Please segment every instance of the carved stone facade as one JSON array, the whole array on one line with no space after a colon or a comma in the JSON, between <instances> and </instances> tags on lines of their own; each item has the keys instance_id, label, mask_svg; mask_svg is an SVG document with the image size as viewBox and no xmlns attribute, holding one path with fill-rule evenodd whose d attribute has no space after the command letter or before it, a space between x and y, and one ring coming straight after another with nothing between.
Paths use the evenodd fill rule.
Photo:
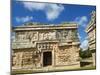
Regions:
<instances>
[{"instance_id":1,"label":"carved stone facade","mask_svg":"<svg viewBox=\"0 0 100 75\"><path fill-rule=\"evenodd\" d=\"M55 25L27 25L15 27L13 30L15 34L15 38L12 42L12 48L13 52L12 57L13 55L12 62L12 69L34 69L51 66L51 67L64 66L72 66L77 65L75 66L80 67L79 52L80 48L79 47L80 43L77 34L77 24L73 23L67 23L69 24L62 25L62 24L57 26Z\"/></svg>"},{"instance_id":2,"label":"carved stone facade","mask_svg":"<svg viewBox=\"0 0 100 75\"><path fill-rule=\"evenodd\" d=\"M96 54L95 56L96 50L96 12L94 11L92 11L91 15L91 19L87 28L86 27L86 31L88 35L89 45L89 49L91 50L92 54L93 66L96 66L95 61L96 61L95 57L96 59Z\"/></svg>"}]
</instances>

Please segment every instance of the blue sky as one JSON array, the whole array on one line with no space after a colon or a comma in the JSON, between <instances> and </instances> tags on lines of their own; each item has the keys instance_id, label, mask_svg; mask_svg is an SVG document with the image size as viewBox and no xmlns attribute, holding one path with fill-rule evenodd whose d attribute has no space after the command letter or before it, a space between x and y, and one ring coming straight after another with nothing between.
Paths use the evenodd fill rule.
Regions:
<instances>
[{"instance_id":1,"label":"blue sky","mask_svg":"<svg viewBox=\"0 0 100 75\"><path fill-rule=\"evenodd\" d=\"M51 24L58 24L64 22L77 22L79 26L77 27L79 27L78 30L78 37L79 37L81 42L81 46L82 48L86 48L88 45L87 35L85 31L85 29L87 25L90 20L91 16L90 14L94 9L96 12L96 7L94 6L79 5L63 4L47 3L40 3L32 2L16 1L12 1L12 13L11 11L12 15L11 13L12 17L12 26L18 26L28 22L37 22Z\"/></svg>"}]
</instances>

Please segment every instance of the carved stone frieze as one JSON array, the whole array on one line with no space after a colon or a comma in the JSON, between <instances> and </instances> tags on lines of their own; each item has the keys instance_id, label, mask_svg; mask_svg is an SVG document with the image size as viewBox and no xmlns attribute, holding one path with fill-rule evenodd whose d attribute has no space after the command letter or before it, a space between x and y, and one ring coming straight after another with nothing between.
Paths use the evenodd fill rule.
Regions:
<instances>
[{"instance_id":1,"label":"carved stone frieze","mask_svg":"<svg viewBox=\"0 0 100 75\"><path fill-rule=\"evenodd\" d=\"M51 67L58 65L56 66L65 65L69 65L75 62L78 62L75 60L79 58L78 53L79 53L78 49L79 51L79 44L75 42L77 42L78 41L74 41L73 38L77 38L77 31L74 30L77 30L77 26L76 25L72 26L68 25L70 26L60 26L62 27L58 26L59 27L55 26L47 27L49 26L40 27L42 26L38 27L35 27L35 26L27 28L27 25L26 28L24 27L22 28L21 26L22 30L21 32L21 30L17 28L17 32L15 29L15 39L17 39L13 42L12 43L12 48L14 52L12 53L14 54L12 63L14 68L30 69L35 68L35 69L38 68L48 66L53 66ZM70 43L67 41L72 40ZM24 28L27 29L26 31L25 29L24 31ZM42 29L45 28L44 30ZM30 29L29 31L28 29Z\"/></svg>"}]
</instances>

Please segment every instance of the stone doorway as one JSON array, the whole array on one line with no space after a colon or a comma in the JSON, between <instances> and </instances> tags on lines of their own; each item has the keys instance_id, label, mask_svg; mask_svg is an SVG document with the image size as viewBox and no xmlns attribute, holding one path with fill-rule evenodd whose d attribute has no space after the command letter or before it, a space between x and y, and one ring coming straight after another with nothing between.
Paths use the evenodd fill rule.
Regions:
<instances>
[{"instance_id":1,"label":"stone doorway","mask_svg":"<svg viewBox=\"0 0 100 75\"><path fill-rule=\"evenodd\" d=\"M43 52L43 64L44 68L46 66L48 66L52 65L52 52Z\"/></svg>"}]
</instances>

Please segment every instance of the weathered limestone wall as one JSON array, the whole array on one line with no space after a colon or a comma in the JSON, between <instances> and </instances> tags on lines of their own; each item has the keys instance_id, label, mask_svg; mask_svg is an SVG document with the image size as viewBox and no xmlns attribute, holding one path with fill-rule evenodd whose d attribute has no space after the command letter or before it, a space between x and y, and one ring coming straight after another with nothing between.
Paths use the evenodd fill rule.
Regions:
<instances>
[{"instance_id":1,"label":"weathered limestone wall","mask_svg":"<svg viewBox=\"0 0 100 75\"><path fill-rule=\"evenodd\" d=\"M72 46L63 46L65 47L60 47L59 50L58 49L55 53L56 56L55 59L56 57L55 61L56 61L55 65L58 66L63 65L61 66L66 65L71 65L76 64L80 65L79 60L79 48L78 48L75 46L76 47Z\"/></svg>"},{"instance_id":2,"label":"weathered limestone wall","mask_svg":"<svg viewBox=\"0 0 100 75\"><path fill-rule=\"evenodd\" d=\"M92 56L93 66L96 66L96 54L94 53L92 53Z\"/></svg>"},{"instance_id":3,"label":"weathered limestone wall","mask_svg":"<svg viewBox=\"0 0 100 75\"><path fill-rule=\"evenodd\" d=\"M89 24L86 29L86 31L88 35L89 45L89 49L91 50L92 54L93 67L94 66L96 66L96 63L95 65L96 59L95 60L96 56L95 53L96 55L96 13L97 12L93 11L91 13L91 18Z\"/></svg>"},{"instance_id":4,"label":"weathered limestone wall","mask_svg":"<svg viewBox=\"0 0 100 75\"><path fill-rule=\"evenodd\" d=\"M64 66L71 65L69 66L77 65L78 67L80 66L79 59L79 43L77 44L74 43L79 42L77 34L77 27L74 25L73 27L67 26L63 27L61 26L59 30L59 27L55 27L55 26L48 28L50 27L44 27L46 28L42 27L42 28L35 27L37 28L31 27L31 28L26 27L26 28L19 27L19 30L17 27L17 31L15 33L15 41L14 41L12 46L13 48L14 53L13 56L13 68L17 69L21 68L22 69L29 69L40 68L44 67L43 64L44 64L43 61L44 57L43 59L43 53L45 52L49 52L49 50L52 54L52 64L49 66ZM31 30L26 30L25 32L25 29L33 29ZM35 29L39 29L40 30L35 30ZM43 28L45 29L43 31ZM72 41L71 42L71 43L68 42Z\"/></svg>"},{"instance_id":5,"label":"weathered limestone wall","mask_svg":"<svg viewBox=\"0 0 100 75\"><path fill-rule=\"evenodd\" d=\"M28 69L37 68L35 67L40 67L40 59L41 59L39 54L36 53L34 49L20 49L22 50L18 49L20 50L15 50L14 52L13 59L13 63L12 63L14 68L18 69L19 68Z\"/></svg>"}]
</instances>

